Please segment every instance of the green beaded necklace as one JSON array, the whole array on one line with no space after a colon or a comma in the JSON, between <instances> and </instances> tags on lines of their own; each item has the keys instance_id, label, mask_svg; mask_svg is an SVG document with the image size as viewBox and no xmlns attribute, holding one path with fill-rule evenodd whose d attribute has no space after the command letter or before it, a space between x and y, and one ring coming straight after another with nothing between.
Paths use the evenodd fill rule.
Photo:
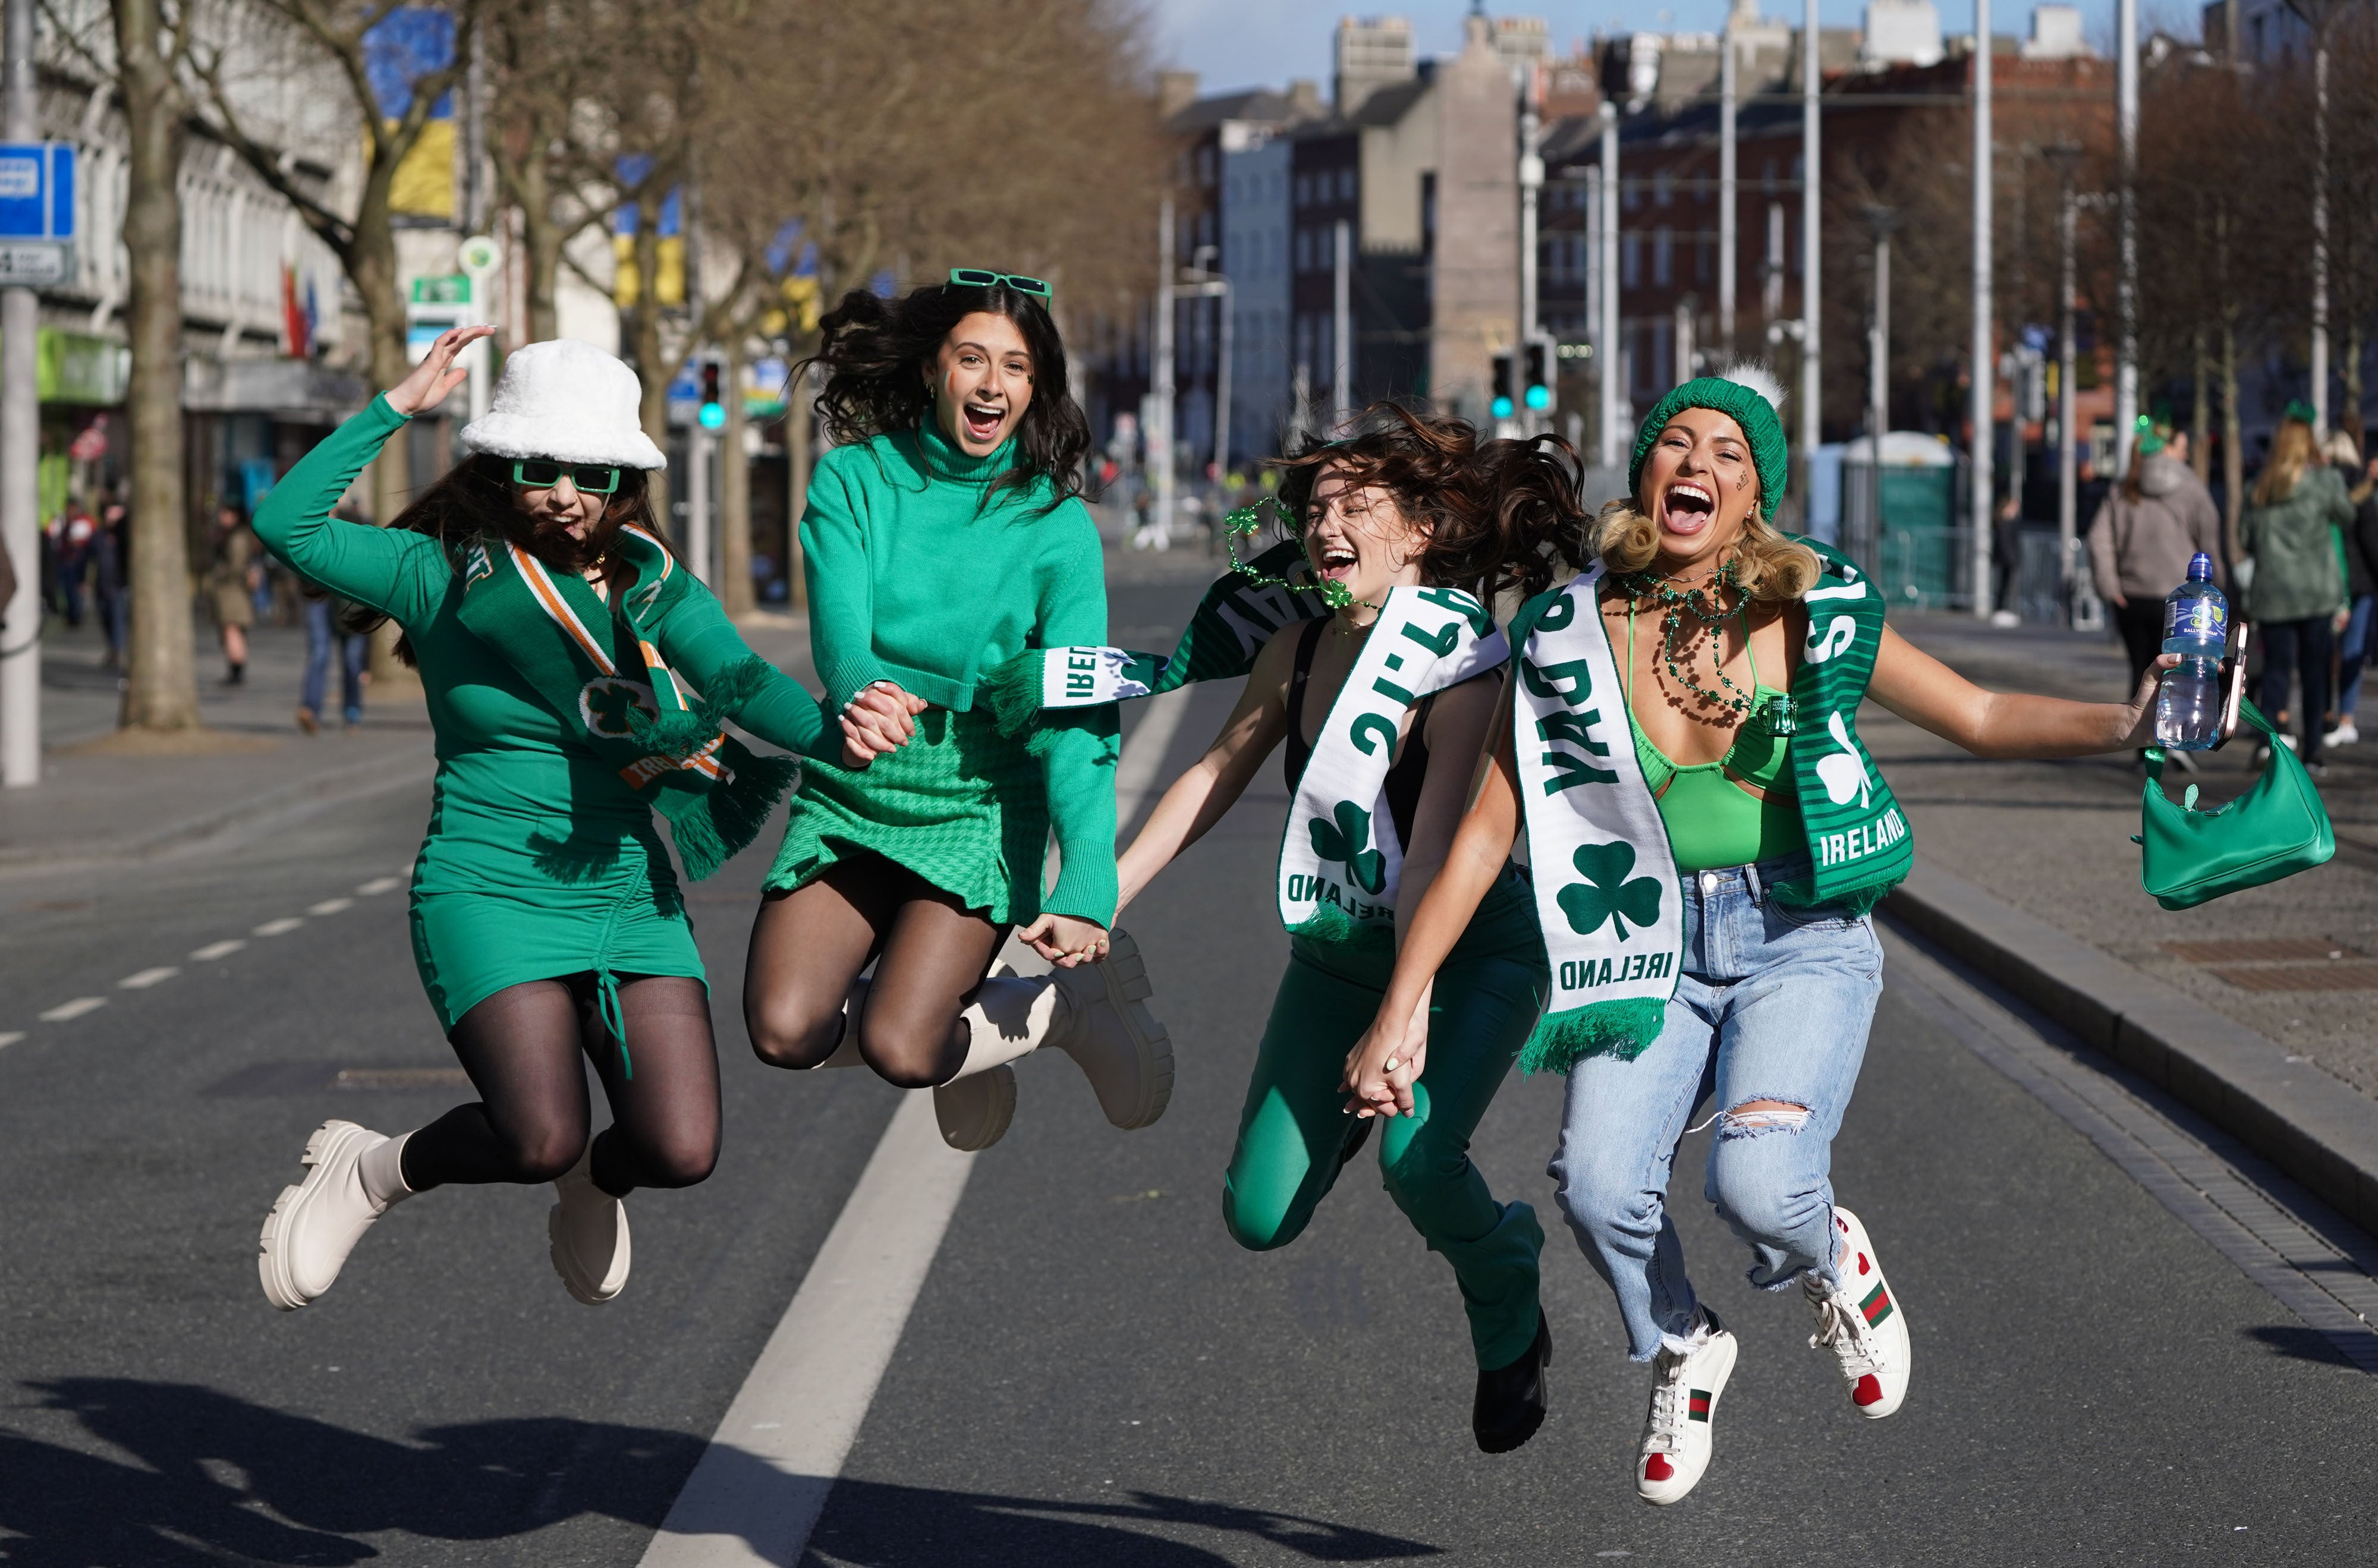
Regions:
<instances>
[{"instance_id":1,"label":"green beaded necklace","mask_svg":"<svg viewBox=\"0 0 2378 1568\"><path fill-rule=\"evenodd\" d=\"M1262 526L1264 509L1267 505L1277 510L1277 503L1268 500L1231 510L1223 519L1227 552L1232 569L1258 585L1304 589L1313 584L1293 583L1284 577L1267 577L1239 558L1237 541L1254 533ZM1338 580L1322 578L1312 561L1302 529L1294 533L1307 568L1325 603L1334 611L1359 606L1376 611L1381 607L1357 598Z\"/></svg>"},{"instance_id":2,"label":"green beaded necklace","mask_svg":"<svg viewBox=\"0 0 2378 1568\"><path fill-rule=\"evenodd\" d=\"M1649 598L1663 613L1661 637L1663 664L1671 680L1702 702L1734 712L1747 714L1753 706L1754 694L1746 693L1726 675L1721 658L1715 674L1723 692L1704 688L1680 662L1680 655L1703 631L1711 634L1714 645L1718 628L1742 611L1735 560L1730 558L1700 586L1679 589L1668 576L1646 569L1613 576L1613 586L1631 603ZM1734 589L1735 601L1732 609L1723 605L1722 590ZM1685 625L1688 616L1699 625L1688 634Z\"/></svg>"}]
</instances>

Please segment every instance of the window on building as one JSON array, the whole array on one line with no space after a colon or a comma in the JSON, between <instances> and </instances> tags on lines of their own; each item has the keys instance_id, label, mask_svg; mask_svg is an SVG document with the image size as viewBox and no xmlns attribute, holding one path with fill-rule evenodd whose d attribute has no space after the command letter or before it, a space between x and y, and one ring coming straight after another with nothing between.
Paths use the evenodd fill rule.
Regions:
<instances>
[{"instance_id":1,"label":"window on building","mask_svg":"<svg viewBox=\"0 0 2378 1568\"><path fill-rule=\"evenodd\" d=\"M1339 170L1339 197L1341 201L1352 202L1357 197L1357 173L1351 166Z\"/></svg>"},{"instance_id":2,"label":"window on building","mask_svg":"<svg viewBox=\"0 0 2378 1568\"><path fill-rule=\"evenodd\" d=\"M1653 238L1653 281L1656 286L1667 286L1673 283L1673 237L1670 230L1663 228L1657 230Z\"/></svg>"},{"instance_id":3,"label":"window on building","mask_svg":"<svg viewBox=\"0 0 2378 1568\"><path fill-rule=\"evenodd\" d=\"M1664 319L1652 322L1651 329L1652 341L1653 386L1655 389L1664 389L1675 385L1673 323Z\"/></svg>"},{"instance_id":4,"label":"window on building","mask_svg":"<svg viewBox=\"0 0 2378 1568\"><path fill-rule=\"evenodd\" d=\"M1629 232L1622 235L1622 284L1627 287L1639 286L1641 281L1640 233Z\"/></svg>"},{"instance_id":5,"label":"window on building","mask_svg":"<svg viewBox=\"0 0 2378 1568\"><path fill-rule=\"evenodd\" d=\"M1640 206L1641 192L1639 180L1622 178L1621 183L1623 206L1629 210L1637 209Z\"/></svg>"},{"instance_id":6,"label":"window on building","mask_svg":"<svg viewBox=\"0 0 2378 1568\"><path fill-rule=\"evenodd\" d=\"M1300 208L1307 205L1310 181L1308 176L1297 175L1294 182L1294 190L1293 204Z\"/></svg>"},{"instance_id":7,"label":"window on building","mask_svg":"<svg viewBox=\"0 0 2378 1568\"><path fill-rule=\"evenodd\" d=\"M1695 241L1695 274L1697 281L1705 284L1713 281L1714 243L1704 238Z\"/></svg>"},{"instance_id":8,"label":"window on building","mask_svg":"<svg viewBox=\"0 0 2378 1568\"><path fill-rule=\"evenodd\" d=\"M1296 231L1294 241L1294 266L1296 270L1302 272L1310 269L1310 232L1301 228Z\"/></svg>"},{"instance_id":9,"label":"window on building","mask_svg":"<svg viewBox=\"0 0 2378 1568\"><path fill-rule=\"evenodd\" d=\"M1763 189L1770 193L1774 192L1777 186L1776 164L1775 160L1771 157L1764 161L1762 175Z\"/></svg>"},{"instance_id":10,"label":"window on building","mask_svg":"<svg viewBox=\"0 0 2378 1568\"><path fill-rule=\"evenodd\" d=\"M1672 176L1667 170L1662 170L1655 174L1653 182L1653 200L1655 205L1663 208L1671 205L1673 191Z\"/></svg>"}]
</instances>

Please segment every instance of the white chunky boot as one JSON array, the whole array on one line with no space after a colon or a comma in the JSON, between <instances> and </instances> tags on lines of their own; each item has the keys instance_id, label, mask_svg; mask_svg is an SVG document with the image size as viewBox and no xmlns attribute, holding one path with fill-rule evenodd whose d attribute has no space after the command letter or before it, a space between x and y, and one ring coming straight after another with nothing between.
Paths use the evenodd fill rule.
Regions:
<instances>
[{"instance_id":1,"label":"white chunky boot","mask_svg":"<svg viewBox=\"0 0 2378 1568\"><path fill-rule=\"evenodd\" d=\"M623 1203L594 1185L591 1179L591 1137L575 1166L553 1183L559 1199L547 1215L551 1263L571 1296L582 1303L599 1306L616 1298L626 1285L631 1263L631 1234Z\"/></svg>"},{"instance_id":2,"label":"white chunky boot","mask_svg":"<svg viewBox=\"0 0 2378 1568\"><path fill-rule=\"evenodd\" d=\"M1048 1040L1072 1057L1087 1076L1110 1122L1119 1129L1135 1130L1151 1125L1164 1113L1173 1086L1173 1057L1168 1033L1143 1004L1153 993L1136 942L1120 928L1110 932L1108 957L1097 964L1052 971L1050 976L1066 1004Z\"/></svg>"},{"instance_id":3,"label":"white chunky boot","mask_svg":"<svg viewBox=\"0 0 2378 1568\"><path fill-rule=\"evenodd\" d=\"M328 1292L362 1234L391 1205L408 1195L395 1155L402 1143L344 1119L325 1122L310 1136L302 1159L310 1169L300 1183L283 1189L264 1223L259 1239L258 1271L263 1290L273 1307L295 1311ZM362 1167L366 1157L386 1145L390 1153L374 1160L376 1181L367 1183Z\"/></svg>"}]
</instances>

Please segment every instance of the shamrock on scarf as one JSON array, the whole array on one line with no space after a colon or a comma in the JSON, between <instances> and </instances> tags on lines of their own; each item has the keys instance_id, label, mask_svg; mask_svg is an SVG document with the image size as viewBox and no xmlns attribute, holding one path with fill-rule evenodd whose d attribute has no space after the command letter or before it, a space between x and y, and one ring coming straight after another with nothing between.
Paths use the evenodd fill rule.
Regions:
<instances>
[{"instance_id":1,"label":"shamrock on scarf","mask_svg":"<svg viewBox=\"0 0 2378 1568\"><path fill-rule=\"evenodd\" d=\"M1608 844L1582 845L1574 852L1573 863L1586 881L1564 887L1556 900L1577 935L1591 935L1606 919L1612 923L1620 940L1628 939L1627 921L1646 928L1658 918L1662 896L1660 881L1649 876L1627 880L1636 864L1636 854L1632 844L1618 840Z\"/></svg>"},{"instance_id":2,"label":"shamrock on scarf","mask_svg":"<svg viewBox=\"0 0 2378 1568\"><path fill-rule=\"evenodd\" d=\"M657 716L657 708L647 688L618 676L598 676L585 684L580 695L581 717L586 728L592 733L612 738L623 738L631 735L630 710L640 710L649 716Z\"/></svg>"},{"instance_id":3,"label":"shamrock on scarf","mask_svg":"<svg viewBox=\"0 0 2378 1568\"><path fill-rule=\"evenodd\" d=\"M1317 817L1310 821L1309 828L1315 852L1321 861L1342 863L1347 867L1350 880L1374 896L1384 890L1386 868L1383 854L1367 847L1371 838L1371 814L1349 801L1340 801L1334 808L1335 824Z\"/></svg>"}]
</instances>

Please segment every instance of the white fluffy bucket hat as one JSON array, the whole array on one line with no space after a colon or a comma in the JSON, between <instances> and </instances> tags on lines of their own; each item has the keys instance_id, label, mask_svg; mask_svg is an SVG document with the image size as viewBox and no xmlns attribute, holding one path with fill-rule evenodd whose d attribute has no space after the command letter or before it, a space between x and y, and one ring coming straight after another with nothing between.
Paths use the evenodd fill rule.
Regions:
<instances>
[{"instance_id":1,"label":"white fluffy bucket hat","mask_svg":"<svg viewBox=\"0 0 2378 1568\"><path fill-rule=\"evenodd\" d=\"M464 427L459 438L473 451L510 458L548 458L572 463L618 465L647 470L667 468L667 458L640 426L641 381L623 361L586 342L563 339L527 344L508 354L486 414Z\"/></svg>"}]
</instances>

